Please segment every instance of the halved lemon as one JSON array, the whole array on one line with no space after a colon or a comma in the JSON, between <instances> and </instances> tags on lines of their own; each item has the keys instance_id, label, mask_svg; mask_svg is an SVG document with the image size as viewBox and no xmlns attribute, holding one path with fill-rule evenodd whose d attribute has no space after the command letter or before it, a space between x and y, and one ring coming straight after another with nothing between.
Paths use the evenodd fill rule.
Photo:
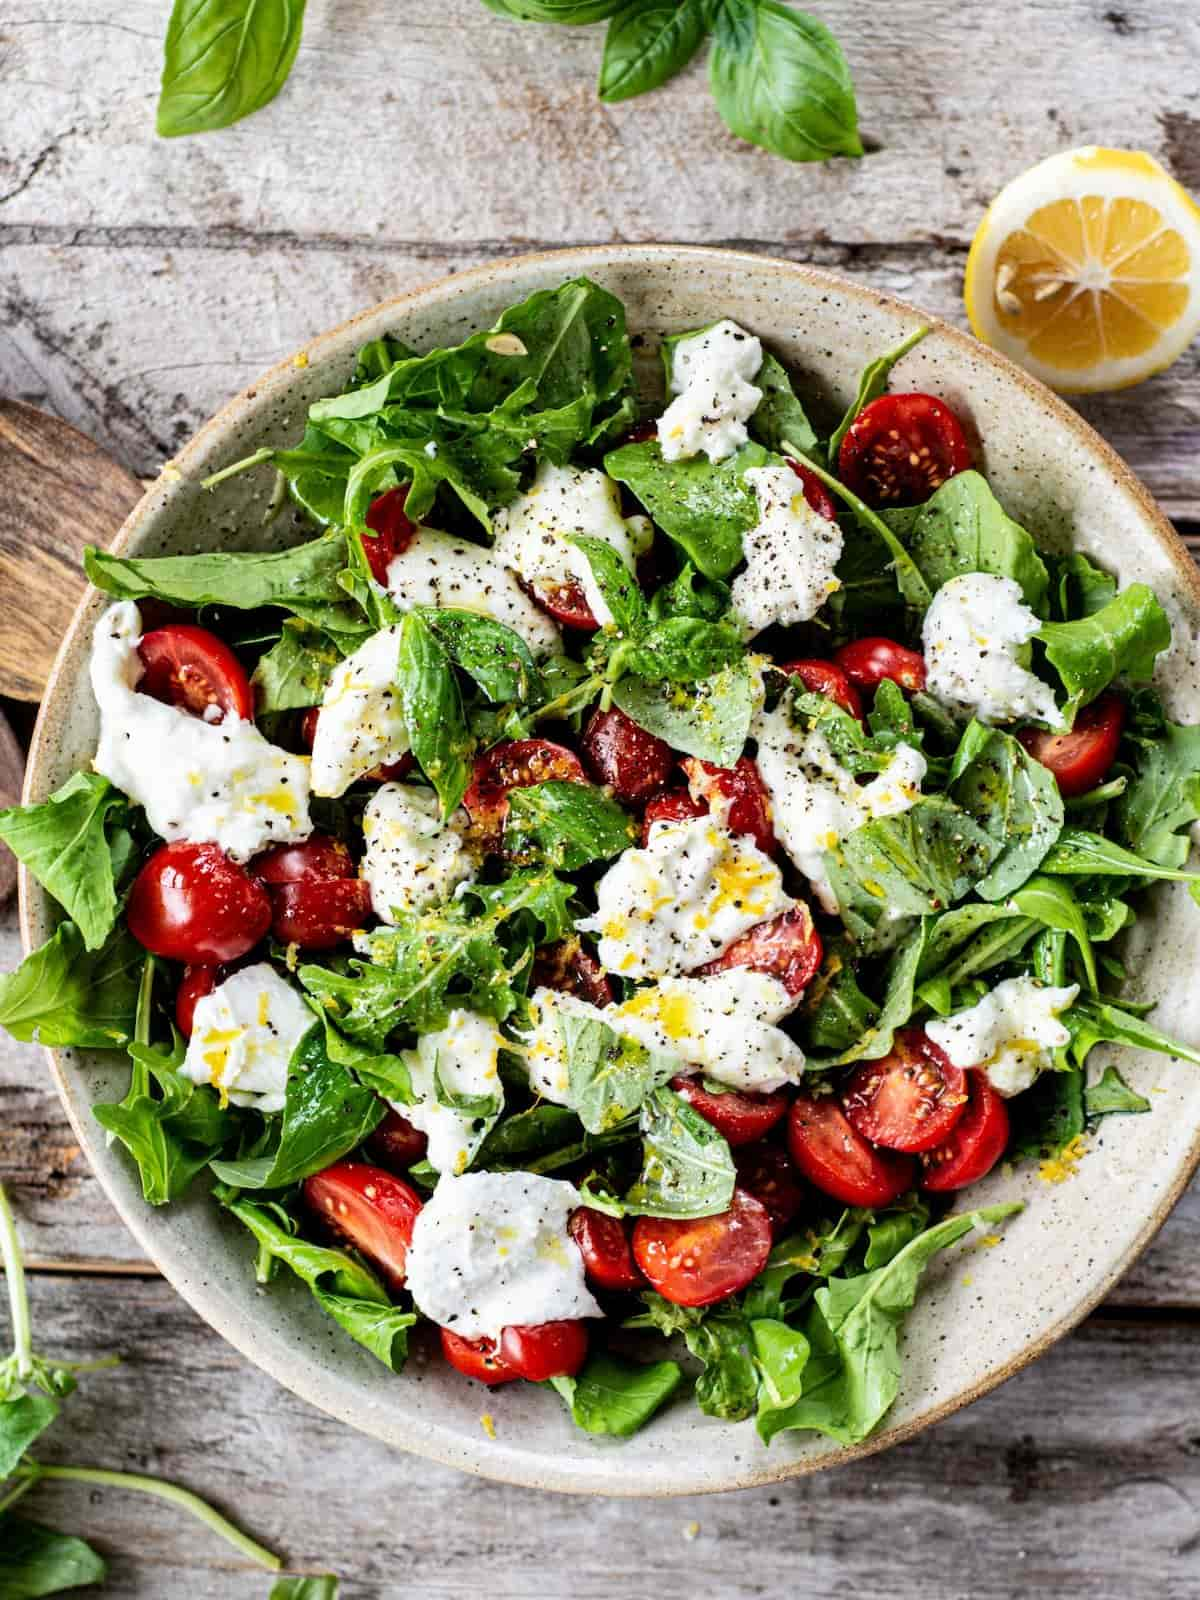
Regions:
<instances>
[{"instance_id":1,"label":"halved lemon","mask_svg":"<svg viewBox=\"0 0 1200 1600\"><path fill-rule=\"evenodd\" d=\"M1009 183L991 204L974 238L967 262L964 292L967 313L976 336L1011 357L1056 390L1074 394L1132 386L1174 362L1200 330L1200 208L1158 162L1145 153L1091 146L1051 156Z\"/></svg>"}]
</instances>

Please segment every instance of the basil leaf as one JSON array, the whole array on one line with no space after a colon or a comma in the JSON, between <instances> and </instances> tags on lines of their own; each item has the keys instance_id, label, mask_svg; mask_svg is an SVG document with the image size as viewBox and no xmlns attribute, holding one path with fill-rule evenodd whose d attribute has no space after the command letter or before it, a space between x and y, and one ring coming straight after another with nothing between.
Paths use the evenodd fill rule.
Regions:
<instances>
[{"instance_id":1,"label":"basil leaf","mask_svg":"<svg viewBox=\"0 0 1200 1600\"><path fill-rule=\"evenodd\" d=\"M0 1403L0 1482L9 1477L16 1468L25 1452L56 1419L60 1409L57 1400L47 1395L21 1393Z\"/></svg>"},{"instance_id":2,"label":"basil leaf","mask_svg":"<svg viewBox=\"0 0 1200 1600\"><path fill-rule=\"evenodd\" d=\"M1053 875L1113 875L1196 882L1198 875L1147 860L1098 834L1068 824L1041 864L1041 871Z\"/></svg>"},{"instance_id":3,"label":"basil leaf","mask_svg":"<svg viewBox=\"0 0 1200 1600\"><path fill-rule=\"evenodd\" d=\"M0 1594L7 1600L35 1600L71 1589L104 1583L108 1572L106 1561L83 1540L8 1513L0 1516Z\"/></svg>"},{"instance_id":4,"label":"basil leaf","mask_svg":"<svg viewBox=\"0 0 1200 1600\"><path fill-rule=\"evenodd\" d=\"M677 683L692 683L706 679L725 668L734 666L744 659L745 647L738 629L727 623L713 623L694 617L679 616L653 624L636 642L623 646L619 653L619 664L642 679L653 682L665 680Z\"/></svg>"},{"instance_id":5,"label":"basil leaf","mask_svg":"<svg viewBox=\"0 0 1200 1600\"><path fill-rule=\"evenodd\" d=\"M1103 609L1117 594L1117 581L1110 574L1097 567L1082 552L1073 552L1054 563L1056 582L1054 593L1057 603L1057 620L1070 621L1089 616Z\"/></svg>"},{"instance_id":6,"label":"basil leaf","mask_svg":"<svg viewBox=\"0 0 1200 1600\"><path fill-rule=\"evenodd\" d=\"M818 450L817 437L794 390L790 376L780 362L771 353L766 353L754 383L763 391L763 397L748 423L748 430L752 438L773 452L784 453L784 442L807 457Z\"/></svg>"},{"instance_id":7,"label":"basil leaf","mask_svg":"<svg viewBox=\"0 0 1200 1600\"><path fill-rule=\"evenodd\" d=\"M637 581L610 543L603 539L584 535L574 535L570 541L586 555L594 579L612 615L612 625L621 633L631 637L639 635L647 624L647 611L645 601Z\"/></svg>"},{"instance_id":8,"label":"basil leaf","mask_svg":"<svg viewBox=\"0 0 1200 1600\"><path fill-rule=\"evenodd\" d=\"M963 811L948 802L926 799L900 814L871 821L840 842L837 852L825 852L826 870L843 910L856 910L871 928L885 908L892 914L919 915L945 909L970 891L989 869L999 852L994 840Z\"/></svg>"},{"instance_id":9,"label":"basil leaf","mask_svg":"<svg viewBox=\"0 0 1200 1600\"><path fill-rule=\"evenodd\" d=\"M285 619L278 641L258 659L252 678L257 712L261 714L320 705L332 669L342 658L342 652L330 636L300 619Z\"/></svg>"},{"instance_id":10,"label":"basil leaf","mask_svg":"<svg viewBox=\"0 0 1200 1600\"><path fill-rule=\"evenodd\" d=\"M1071 623L1045 623L1034 637L1044 646L1047 661L1055 668L1069 697L1064 712L1072 720L1078 709L1092 701L1119 675L1146 682L1152 678L1156 656L1170 646L1172 634L1168 618L1149 587L1137 582L1118 594L1102 609Z\"/></svg>"},{"instance_id":11,"label":"basil leaf","mask_svg":"<svg viewBox=\"0 0 1200 1600\"><path fill-rule=\"evenodd\" d=\"M861 374L855 396L829 440L826 449L827 460L836 469L842 440L859 413L872 401L886 392L892 370L899 361L927 336L931 329L922 325L908 335L895 348L868 364Z\"/></svg>"},{"instance_id":12,"label":"basil leaf","mask_svg":"<svg viewBox=\"0 0 1200 1600\"><path fill-rule=\"evenodd\" d=\"M879 1015L880 1007L859 987L852 960L852 948L846 940L828 951L821 971L810 987L804 1003L803 1020L803 1043L810 1054L839 1053L853 1047L871 1027Z\"/></svg>"},{"instance_id":13,"label":"basil leaf","mask_svg":"<svg viewBox=\"0 0 1200 1600\"><path fill-rule=\"evenodd\" d=\"M559 870L573 871L597 861L610 859L629 847L636 837L636 827L628 812L595 785L555 780L509 791L508 812L504 832L504 851L518 862L543 861Z\"/></svg>"},{"instance_id":14,"label":"basil leaf","mask_svg":"<svg viewBox=\"0 0 1200 1600\"><path fill-rule=\"evenodd\" d=\"M605 20L620 8L625 0L483 0L492 11L517 19L556 23L566 25L584 25Z\"/></svg>"},{"instance_id":15,"label":"basil leaf","mask_svg":"<svg viewBox=\"0 0 1200 1600\"><path fill-rule=\"evenodd\" d=\"M894 529L901 520L906 524L909 551L933 591L962 573L978 572L1014 579L1021 588L1026 602L1037 615L1045 616L1049 581L1048 571L1030 535L1005 513L983 476L970 469L948 478L925 503L915 510L887 514L886 519Z\"/></svg>"},{"instance_id":16,"label":"basil leaf","mask_svg":"<svg viewBox=\"0 0 1200 1600\"><path fill-rule=\"evenodd\" d=\"M469 676L492 702L540 703L544 696L542 677L523 638L513 630L492 618L474 612L420 607L416 609L447 652L452 662Z\"/></svg>"},{"instance_id":17,"label":"basil leaf","mask_svg":"<svg viewBox=\"0 0 1200 1600\"><path fill-rule=\"evenodd\" d=\"M674 749L722 767L733 766L743 751L759 698L756 682L744 658L741 662L726 668L684 693L668 681L651 682L633 675L622 678L612 686L612 701L639 726L670 744Z\"/></svg>"},{"instance_id":18,"label":"basil leaf","mask_svg":"<svg viewBox=\"0 0 1200 1600\"><path fill-rule=\"evenodd\" d=\"M720 115L735 135L792 161L818 161L835 155L862 156L853 87L847 63L833 35L814 18L773 0L719 0L714 15L714 45L710 61L710 86Z\"/></svg>"},{"instance_id":19,"label":"basil leaf","mask_svg":"<svg viewBox=\"0 0 1200 1600\"><path fill-rule=\"evenodd\" d=\"M443 819L448 819L459 805L471 779L474 742L468 727L461 694L447 651L422 614L411 610L400 623L397 679L401 709L415 759L439 797Z\"/></svg>"},{"instance_id":20,"label":"basil leaf","mask_svg":"<svg viewBox=\"0 0 1200 1600\"><path fill-rule=\"evenodd\" d=\"M441 1075L439 1063L435 1061L432 1077L433 1092L435 1103L444 1108L473 1118L490 1120L498 1117L503 1105L503 1093L480 1095L453 1091L445 1083Z\"/></svg>"},{"instance_id":21,"label":"basil leaf","mask_svg":"<svg viewBox=\"0 0 1200 1600\"><path fill-rule=\"evenodd\" d=\"M0 811L0 837L49 894L61 905L80 932L86 950L97 950L109 936L116 919L118 906L110 829L123 819L128 809L124 796L99 774L79 771L43 803ZM122 834L121 847L128 844L128 835Z\"/></svg>"},{"instance_id":22,"label":"basil leaf","mask_svg":"<svg viewBox=\"0 0 1200 1600\"><path fill-rule=\"evenodd\" d=\"M1063 803L1056 779L1046 766L1031 757L1016 738L974 721L967 726L951 768L951 797L989 834L999 849L985 877L975 883L975 891L984 901L1003 900L1030 877L1058 838L1064 823Z\"/></svg>"},{"instance_id":23,"label":"basil leaf","mask_svg":"<svg viewBox=\"0 0 1200 1600\"><path fill-rule=\"evenodd\" d=\"M320 1575L304 1577L286 1577L276 1580L271 1589L268 1600L337 1600L339 1584L337 1578L332 1575Z\"/></svg>"},{"instance_id":24,"label":"basil leaf","mask_svg":"<svg viewBox=\"0 0 1200 1600\"><path fill-rule=\"evenodd\" d=\"M404 1366L408 1353L407 1332L418 1320L416 1314L393 1305L385 1305L371 1299L360 1299L331 1292L316 1285L312 1291L317 1302L339 1326L393 1372L399 1372Z\"/></svg>"},{"instance_id":25,"label":"basil leaf","mask_svg":"<svg viewBox=\"0 0 1200 1600\"><path fill-rule=\"evenodd\" d=\"M705 0L630 0L612 14L606 36L597 92L602 103L616 103L659 87L685 67L706 37Z\"/></svg>"},{"instance_id":26,"label":"basil leaf","mask_svg":"<svg viewBox=\"0 0 1200 1600\"><path fill-rule=\"evenodd\" d=\"M1136 1114L1147 1113L1152 1109L1150 1101L1130 1088L1115 1067L1110 1065L1105 1070L1101 1078L1086 1088L1084 1094L1084 1108L1088 1119L1095 1119L1112 1114Z\"/></svg>"},{"instance_id":27,"label":"basil leaf","mask_svg":"<svg viewBox=\"0 0 1200 1600\"><path fill-rule=\"evenodd\" d=\"M631 1039L622 1036L597 1019L560 1011L556 1016L565 1049L568 1079L568 1104L591 1134L608 1132L641 1108L651 1091L666 1082L682 1069L679 1058L651 1051Z\"/></svg>"},{"instance_id":28,"label":"basil leaf","mask_svg":"<svg viewBox=\"0 0 1200 1600\"><path fill-rule=\"evenodd\" d=\"M655 623L673 617L697 617L710 622L716 622L726 617L730 607L730 591L728 585L701 577L690 561L685 563L676 577L656 590L649 603L649 619Z\"/></svg>"},{"instance_id":29,"label":"basil leaf","mask_svg":"<svg viewBox=\"0 0 1200 1600\"><path fill-rule=\"evenodd\" d=\"M871 1022L837 1058L839 1065L859 1060L876 1060L888 1054L892 1048L894 1033L908 1022L914 1009L914 988L926 941L926 928L923 924L897 948L889 964L884 1000Z\"/></svg>"},{"instance_id":30,"label":"basil leaf","mask_svg":"<svg viewBox=\"0 0 1200 1600\"><path fill-rule=\"evenodd\" d=\"M568 1108L547 1102L542 1102L509 1116L489 1131L473 1162L475 1168L484 1169L525 1166L528 1157L559 1150L578 1141L583 1131L579 1118Z\"/></svg>"},{"instance_id":31,"label":"basil leaf","mask_svg":"<svg viewBox=\"0 0 1200 1600\"><path fill-rule=\"evenodd\" d=\"M1011 1113L1012 1130L1008 1152L1011 1162L1051 1159L1084 1132L1086 1124L1083 1099L1085 1074L1077 1067L1044 1072L1030 1089L1013 1099Z\"/></svg>"},{"instance_id":32,"label":"basil leaf","mask_svg":"<svg viewBox=\"0 0 1200 1600\"><path fill-rule=\"evenodd\" d=\"M114 931L99 950L87 951L78 928L65 921L45 944L28 955L14 972L0 976L0 1024L16 1039L51 1047L112 1048L122 1046L132 1034L141 971L146 959L146 950L121 928Z\"/></svg>"},{"instance_id":33,"label":"basil leaf","mask_svg":"<svg viewBox=\"0 0 1200 1600\"><path fill-rule=\"evenodd\" d=\"M1165 867L1183 868L1192 846L1186 830L1200 817L1200 727L1166 723L1160 739L1140 740L1136 774L1116 806L1117 831L1125 844L1143 857Z\"/></svg>"},{"instance_id":34,"label":"basil leaf","mask_svg":"<svg viewBox=\"0 0 1200 1600\"><path fill-rule=\"evenodd\" d=\"M732 1156L725 1138L678 1095L663 1085L648 1093L641 1107L644 1158L641 1176L625 1196L620 1208L626 1214L671 1217L699 1217L726 1211L732 1202L735 1174Z\"/></svg>"},{"instance_id":35,"label":"basil leaf","mask_svg":"<svg viewBox=\"0 0 1200 1600\"><path fill-rule=\"evenodd\" d=\"M304 0L175 0L167 31L156 130L161 137L172 137L224 128L262 108L278 94L288 76L300 43L304 14Z\"/></svg>"},{"instance_id":36,"label":"basil leaf","mask_svg":"<svg viewBox=\"0 0 1200 1600\"><path fill-rule=\"evenodd\" d=\"M590 1433L628 1438L647 1423L678 1389L683 1380L683 1371L675 1361L665 1360L642 1365L605 1352L591 1355L577 1376L550 1379L550 1383L567 1404L576 1425Z\"/></svg>"},{"instance_id":37,"label":"basil leaf","mask_svg":"<svg viewBox=\"0 0 1200 1600\"><path fill-rule=\"evenodd\" d=\"M733 455L713 464L703 456L667 464L656 441L625 445L605 456L604 466L610 477L626 485L644 506L654 521L684 552L703 576L712 579L725 579L742 560L742 534L758 524L758 501L744 477L746 470L767 465L771 459L769 453L753 441L744 445Z\"/></svg>"}]
</instances>

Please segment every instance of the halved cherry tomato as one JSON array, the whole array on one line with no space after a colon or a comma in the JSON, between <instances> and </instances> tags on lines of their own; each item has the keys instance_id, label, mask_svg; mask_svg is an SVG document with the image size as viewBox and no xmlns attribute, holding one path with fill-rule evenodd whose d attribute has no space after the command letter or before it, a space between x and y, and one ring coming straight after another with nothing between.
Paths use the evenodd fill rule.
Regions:
<instances>
[{"instance_id":1,"label":"halved cherry tomato","mask_svg":"<svg viewBox=\"0 0 1200 1600\"><path fill-rule=\"evenodd\" d=\"M916 1184L918 1167L912 1156L874 1149L849 1123L835 1095L817 1098L799 1097L793 1102L788 1121L788 1143L792 1159L804 1177L817 1188L848 1205L874 1207L889 1205Z\"/></svg>"},{"instance_id":2,"label":"halved cherry tomato","mask_svg":"<svg viewBox=\"0 0 1200 1600\"><path fill-rule=\"evenodd\" d=\"M776 977L794 997L801 995L821 966L824 952L822 939L815 927L808 907L801 902L775 918L759 924L737 939L721 956L697 969L700 977L737 967L745 967Z\"/></svg>"},{"instance_id":3,"label":"halved cherry tomato","mask_svg":"<svg viewBox=\"0 0 1200 1600\"><path fill-rule=\"evenodd\" d=\"M585 763L596 781L610 787L616 799L630 805L644 804L667 786L676 763L675 753L665 741L645 731L615 705L606 711L596 710L590 718L582 736L581 746Z\"/></svg>"},{"instance_id":4,"label":"halved cherry tomato","mask_svg":"<svg viewBox=\"0 0 1200 1600\"><path fill-rule=\"evenodd\" d=\"M732 1090L722 1093L712 1093L706 1090L698 1080L688 1076L677 1076L671 1080L671 1088L722 1134L731 1146L745 1145L760 1139L776 1125L787 1112L789 1100L782 1092L754 1094Z\"/></svg>"},{"instance_id":5,"label":"halved cherry tomato","mask_svg":"<svg viewBox=\"0 0 1200 1600\"><path fill-rule=\"evenodd\" d=\"M645 1281L634 1262L629 1239L622 1221L585 1205L572 1212L568 1224L568 1231L580 1250L588 1279L598 1288L613 1291L634 1290L643 1286Z\"/></svg>"},{"instance_id":6,"label":"halved cherry tomato","mask_svg":"<svg viewBox=\"0 0 1200 1600\"><path fill-rule=\"evenodd\" d=\"M620 445L648 442L657 438L658 426L657 420L653 418L646 418L634 424L620 440Z\"/></svg>"},{"instance_id":7,"label":"halved cherry tomato","mask_svg":"<svg viewBox=\"0 0 1200 1600\"><path fill-rule=\"evenodd\" d=\"M498 840L508 813L507 792L512 788L527 787L554 780L584 783L588 780L579 758L568 748L544 739L534 738L497 744L475 761L472 781L463 797L463 804L474 823Z\"/></svg>"},{"instance_id":8,"label":"halved cherry tomato","mask_svg":"<svg viewBox=\"0 0 1200 1600\"><path fill-rule=\"evenodd\" d=\"M534 598L561 626L580 631L595 632L600 625L588 604L583 586L576 579L561 583L535 582L529 585Z\"/></svg>"},{"instance_id":9,"label":"halved cherry tomato","mask_svg":"<svg viewBox=\"0 0 1200 1600\"><path fill-rule=\"evenodd\" d=\"M1054 775L1061 793L1065 798L1083 794L1101 782L1116 758L1125 719L1125 703L1114 694L1105 693L1078 713L1071 731L1059 734L1033 727L1018 730L1017 737L1028 752Z\"/></svg>"},{"instance_id":10,"label":"halved cherry tomato","mask_svg":"<svg viewBox=\"0 0 1200 1600\"><path fill-rule=\"evenodd\" d=\"M926 684L926 664L921 654L885 637L866 637L847 644L835 652L834 660L852 683L866 689L874 689L887 678L909 692L923 691Z\"/></svg>"},{"instance_id":11,"label":"halved cherry tomato","mask_svg":"<svg viewBox=\"0 0 1200 1600\"><path fill-rule=\"evenodd\" d=\"M536 952L531 986L549 988L560 992L569 993L598 1007L608 1006L614 999L612 985L599 963L576 939L566 939L554 945L543 947Z\"/></svg>"},{"instance_id":12,"label":"halved cherry tomato","mask_svg":"<svg viewBox=\"0 0 1200 1600\"><path fill-rule=\"evenodd\" d=\"M175 1006L175 1020L181 1034L187 1039L192 1035L195 1008L200 999L211 993L221 979L222 968L214 965L187 966L176 993Z\"/></svg>"},{"instance_id":13,"label":"halved cherry tomato","mask_svg":"<svg viewBox=\"0 0 1200 1600\"><path fill-rule=\"evenodd\" d=\"M492 1387L515 1380L520 1376L502 1357L495 1341L488 1339L468 1340L443 1327L439 1330L443 1355L454 1368L467 1377Z\"/></svg>"},{"instance_id":14,"label":"halved cherry tomato","mask_svg":"<svg viewBox=\"0 0 1200 1600\"><path fill-rule=\"evenodd\" d=\"M884 394L863 408L844 435L839 451L838 466L840 479L871 506L888 507L924 503L948 478L970 467L970 449L960 420L942 401L926 393Z\"/></svg>"},{"instance_id":15,"label":"halved cherry tomato","mask_svg":"<svg viewBox=\"0 0 1200 1600\"><path fill-rule=\"evenodd\" d=\"M943 1143L967 1108L967 1090L964 1070L952 1064L921 1028L909 1028L896 1033L892 1051L880 1060L862 1062L852 1073L842 1092L843 1110L854 1129L864 1138L884 1148L914 1153L929 1150Z\"/></svg>"},{"instance_id":16,"label":"halved cherry tomato","mask_svg":"<svg viewBox=\"0 0 1200 1600\"><path fill-rule=\"evenodd\" d=\"M323 881L353 877L355 869L349 850L343 842L329 835L317 833L301 843L276 846L255 857L248 868L260 881L270 886L311 881Z\"/></svg>"},{"instance_id":17,"label":"halved cherry tomato","mask_svg":"<svg viewBox=\"0 0 1200 1600\"><path fill-rule=\"evenodd\" d=\"M560 1320L532 1325L506 1327L502 1330L499 1346L500 1359L518 1376L533 1382L542 1382L558 1376L574 1376L584 1364L588 1348L588 1331L584 1322L577 1320Z\"/></svg>"},{"instance_id":18,"label":"halved cherry tomato","mask_svg":"<svg viewBox=\"0 0 1200 1600\"><path fill-rule=\"evenodd\" d=\"M404 1286L407 1252L422 1202L417 1192L401 1179L381 1167L345 1159L304 1180L304 1196L309 1207L324 1224L358 1249L394 1289Z\"/></svg>"},{"instance_id":19,"label":"halved cherry tomato","mask_svg":"<svg viewBox=\"0 0 1200 1600\"><path fill-rule=\"evenodd\" d=\"M801 1210L805 1199L805 1190L798 1174L786 1151L778 1145L770 1142L760 1142L738 1149L734 1157L738 1186L758 1200L767 1211L776 1234L789 1225Z\"/></svg>"},{"instance_id":20,"label":"halved cherry tomato","mask_svg":"<svg viewBox=\"0 0 1200 1600\"><path fill-rule=\"evenodd\" d=\"M362 781L381 782L400 781L411 772L416 763L414 757L410 753L406 753L393 762L380 765L364 775ZM315 742L317 723L321 707L311 707L304 712L300 726L300 735L304 744L311 750Z\"/></svg>"},{"instance_id":21,"label":"halved cherry tomato","mask_svg":"<svg viewBox=\"0 0 1200 1600\"><path fill-rule=\"evenodd\" d=\"M948 1192L966 1187L982 1179L1001 1158L1008 1144L1010 1124L1005 1102L993 1087L986 1073L978 1068L967 1070L969 1100L965 1112L953 1128L946 1142L922 1154L921 1186L929 1192Z\"/></svg>"},{"instance_id":22,"label":"halved cherry tomato","mask_svg":"<svg viewBox=\"0 0 1200 1600\"><path fill-rule=\"evenodd\" d=\"M731 832L751 835L759 848L766 854L774 853L776 842L770 818L770 803L768 794L753 760L743 755L732 768L721 768L695 758L685 758L682 762L693 798L707 801L711 810L725 814L725 825Z\"/></svg>"},{"instance_id":23,"label":"halved cherry tomato","mask_svg":"<svg viewBox=\"0 0 1200 1600\"><path fill-rule=\"evenodd\" d=\"M399 1112L390 1109L367 1140L367 1149L375 1161L389 1170L406 1170L425 1157L428 1144L427 1136Z\"/></svg>"},{"instance_id":24,"label":"halved cherry tomato","mask_svg":"<svg viewBox=\"0 0 1200 1600\"><path fill-rule=\"evenodd\" d=\"M363 548L373 576L379 584L386 587L390 563L398 555L407 550L418 528L407 516L405 506L410 485L406 483L388 491L372 500L366 515L366 524L373 536L363 536Z\"/></svg>"},{"instance_id":25,"label":"halved cherry tomato","mask_svg":"<svg viewBox=\"0 0 1200 1600\"><path fill-rule=\"evenodd\" d=\"M704 1306L733 1295L752 1281L765 1266L772 1244L771 1222L766 1208L750 1194L735 1188L731 1208L723 1213L694 1219L638 1217L633 1230L633 1255L638 1266L654 1288L670 1302L685 1306Z\"/></svg>"},{"instance_id":26,"label":"halved cherry tomato","mask_svg":"<svg viewBox=\"0 0 1200 1600\"><path fill-rule=\"evenodd\" d=\"M271 925L271 905L266 889L242 867L231 861L217 845L177 842L161 846L138 871L125 909L129 932L153 954L193 965L219 965L244 955L265 936Z\"/></svg>"},{"instance_id":27,"label":"halved cherry tomato","mask_svg":"<svg viewBox=\"0 0 1200 1600\"><path fill-rule=\"evenodd\" d=\"M365 880L353 877L283 883L271 888L272 932L281 943L294 945L307 950L328 949L344 941L366 924L372 913L371 892Z\"/></svg>"},{"instance_id":28,"label":"halved cherry tomato","mask_svg":"<svg viewBox=\"0 0 1200 1600\"><path fill-rule=\"evenodd\" d=\"M641 842L644 847L648 843L651 829L656 822L673 822L690 820L708 814L708 807L704 802L693 799L689 792L681 789L668 792L649 801L643 815Z\"/></svg>"},{"instance_id":29,"label":"halved cherry tomato","mask_svg":"<svg viewBox=\"0 0 1200 1600\"><path fill-rule=\"evenodd\" d=\"M800 480L804 497L809 507L827 520L837 521L837 509L835 503L821 480L805 465L795 458L786 457L787 463Z\"/></svg>"},{"instance_id":30,"label":"halved cherry tomato","mask_svg":"<svg viewBox=\"0 0 1200 1600\"><path fill-rule=\"evenodd\" d=\"M863 712L861 698L844 671L832 662L816 659L800 659L779 664L778 670L787 674L797 676L806 690L825 696L862 722Z\"/></svg>"},{"instance_id":31,"label":"halved cherry tomato","mask_svg":"<svg viewBox=\"0 0 1200 1600\"><path fill-rule=\"evenodd\" d=\"M187 623L172 623L144 634L137 648L144 671L137 684L138 691L199 717L230 714L247 721L254 716L254 694L247 674L230 647L209 630Z\"/></svg>"}]
</instances>

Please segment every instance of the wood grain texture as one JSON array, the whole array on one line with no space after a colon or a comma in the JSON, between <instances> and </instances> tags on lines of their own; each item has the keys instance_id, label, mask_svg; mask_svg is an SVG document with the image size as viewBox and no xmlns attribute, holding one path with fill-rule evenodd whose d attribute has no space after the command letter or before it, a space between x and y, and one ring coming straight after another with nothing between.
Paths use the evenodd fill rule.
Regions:
<instances>
[{"instance_id":1,"label":"wood grain texture","mask_svg":"<svg viewBox=\"0 0 1200 1600\"><path fill-rule=\"evenodd\" d=\"M23 752L6 717L0 710L0 810L18 803L22 789L25 762ZM7 845L0 843L0 908L8 901L15 891L17 878L17 866L16 859ZM0 644L0 656L4 648Z\"/></svg>"}]
</instances>

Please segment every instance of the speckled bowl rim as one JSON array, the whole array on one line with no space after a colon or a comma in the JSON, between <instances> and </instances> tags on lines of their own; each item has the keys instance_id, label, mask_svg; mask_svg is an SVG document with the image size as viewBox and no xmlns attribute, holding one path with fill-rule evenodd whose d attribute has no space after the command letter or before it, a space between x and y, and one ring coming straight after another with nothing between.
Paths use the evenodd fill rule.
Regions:
<instances>
[{"instance_id":1,"label":"speckled bowl rim","mask_svg":"<svg viewBox=\"0 0 1200 1600\"><path fill-rule=\"evenodd\" d=\"M723 1479L702 1484L664 1474L662 1484L633 1486L592 1476L568 1463L556 1477L540 1469L542 1459L481 1441L474 1449L451 1448L432 1432L405 1438L323 1395L319 1369L309 1356L292 1365L255 1347L253 1320L209 1304L202 1285L181 1281L182 1270L160 1241L152 1242L146 1227L147 1207L122 1202L98 1167L92 1170L127 1228L163 1276L202 1319L252 1363L325 1413L413 1454L493 1480L546 1490L650 1498L754 1488L856 1461L906 1441L992 1391L1034 1361L1074 1328L1103 1300L1158 1233L1200 1164L1200 1127L1168 1187L1124 1252L1063 1315L1033 1338L1017 1357L999 1363L982 1377L902 1423L886 1427L861 1444L820 1456L786 1459L730 1473ZM1107 442L1064 401L1017 365L961 330L902 299L819 268L748 251L696 245L620 244L575 247L510 257L458 273L379 303L305 342L302 366L365 320L429 307L458 297L465 288L500 284L515 271L540 265L560 268L566 278L610 264L650 269L715 261L744 264L905 317L918 319L1017 386L1069 431L1136 504L1146 528L1175 568L1181 586L1200 609L1200 571L1147 489ZM212 439L236 428L240 415L268 385L285 384L298 371L294 356L276 363L217 412L173 458L182 475ZM80 601L50 673L31 744L24 789L25 800L41 787L42 770L53 758L47 710L56 697L65 662L94 592L89 589ZM175 493L174 475L164 472L133 509L108 548L120 554L135 540L142 523ZM94 1136L89 1106L77 1103L56 1050L46 1049L59 1096L84 1151ZM32 879L20 869L20 925L25 950L33 945Z\"/></svg>"}]
</instances>

